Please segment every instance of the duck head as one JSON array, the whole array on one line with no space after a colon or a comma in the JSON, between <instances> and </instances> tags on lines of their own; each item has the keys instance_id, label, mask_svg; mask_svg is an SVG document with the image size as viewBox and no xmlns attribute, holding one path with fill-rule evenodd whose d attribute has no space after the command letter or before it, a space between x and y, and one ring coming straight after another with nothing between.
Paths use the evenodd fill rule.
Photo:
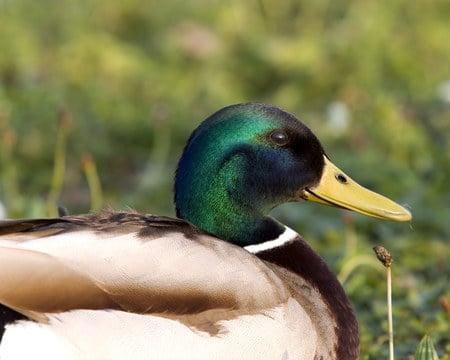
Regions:
<instances>
[{"instance_id":1,"label":"duck head","mask_svg":"<svg viewBox=\"0 0 450 360\"><path fill-rule=\"evenodd\" d=\"M276 238L285 228L268 215L271 209L285 202L307 200L340 207L378 218L407 222L412 217L408 211L394 202L359 185L332 163L326 155L317 137L301 122L294 116L274 106L257 103L248 103L229 106L210 116L193 132L185 148L177 168L175 184L175 200L177 216L189 221L198 227L226 240L242 246L253 244Z\"/></svg>"}]
</instances>

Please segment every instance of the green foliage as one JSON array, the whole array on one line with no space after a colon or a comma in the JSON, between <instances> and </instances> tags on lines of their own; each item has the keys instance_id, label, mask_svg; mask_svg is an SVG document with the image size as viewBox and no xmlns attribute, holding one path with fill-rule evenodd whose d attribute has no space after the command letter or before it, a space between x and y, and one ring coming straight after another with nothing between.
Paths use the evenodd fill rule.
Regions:
<instances>
[{"instance_id":1,"label":"green foliage","mask_svg":"<svg viewBox=\"0 0 450 360\"><path fill-rule=\"evenodd\" d=\"M18 0L0 2L0 198L10 217L46 216L53 212L55 199L73 214L103 205L118 208L133 207L140 211L172 215L172 180L176 161L191 130L210 113L232 103L259 100L276 104L300 116L318 135L332 160L359 182L410 207L414 216L411 225L387 223L310 204L289 204L276 209L276 216L301 232L345 280L344 285L353 303L361 326L362 353L372 359L387 358L386 315L383 269L367 259L376 243L385 246L394 254L393 295L396 353L400 359L412 354L424 332L432 335L439 355L450 352L450 316L439 306L439 297L450 299L448 276L450 272L450 205L449 177L450 161L450 47L447 42L450 4L447 0L387 1L283 1L268 0L234 1L171 0L163 2L84 0L46 0L42 2ZM67 114L63 135L60 125L60 114Z\"/></svg>"},{"instance_id":2,"label":"green foliage","mask_svg":"<svg viewBox=\"0 0 450 360\"><path fill-rule=\"evenodd\" d=\"M425 335L421 341L416 351L414 358L414 360L439 360L439 358L434 348L433 342L429 336Z\"/></svg>"}]
</instances>

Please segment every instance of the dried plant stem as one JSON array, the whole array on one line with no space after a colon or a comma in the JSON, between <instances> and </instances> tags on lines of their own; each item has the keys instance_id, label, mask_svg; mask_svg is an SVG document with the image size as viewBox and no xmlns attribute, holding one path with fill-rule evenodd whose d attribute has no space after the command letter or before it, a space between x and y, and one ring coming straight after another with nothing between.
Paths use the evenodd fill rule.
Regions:
<instances>
[{"instance_id":1,"label":"dried plant stem","mask_svg":"<svg viewBox=\"0 0 450 360\"><path fill-rule=\"evenodd\" d=\"M85 173L89 188L91 197L91 207L90 211L95 212L101 210L103 199L102 189L100 181L98 174L96 165L90 154L84 154L82 161L82 166Z\"/></svg>"},{"instance_id":2,"label":"dried plant stem","mask_svg":"<svg viewBox=\"0 0 450 360\"><path fill-rule=\"evenodd\" d=\"M392 302L392 283L391 268L389 265L386 269L387 279L387 294L388 316L388 322L389 344L389 358L390 360L394 360L394 346L393 325Z\"/></svg>"},{"instance_id":3,"label":"dried plant stem","mask_svg":"<svg viewBox=\"0 0 450 360\"><path fill-rule=\"evenodd\" d=\"M69 115L66 111L61 111L58 118L58 128L56 137L56 141L54 157L54 164L53 173L50 191L47 198L47 208L48 216L57 216L58 214L57 205L58 199L62 190L64 180L66 164L66 153L67 137L69 122Z\"/></svg>"},{"instance_id":4,"label":"dried plant stem","mask_svg":"<svg viewBox=\"0 0 450 360\"><path fill-rule=\"evenodd\" d=\"M376 246L372 249L374 250L379 261L386 267L387 285L387 295L388 317L388 324L389 346L389 360L394 360L394 342L393 325L392 302L392 284L391 267L393 260L391 255L388 250L381 246Z\"/></svg>"}]
</instances>

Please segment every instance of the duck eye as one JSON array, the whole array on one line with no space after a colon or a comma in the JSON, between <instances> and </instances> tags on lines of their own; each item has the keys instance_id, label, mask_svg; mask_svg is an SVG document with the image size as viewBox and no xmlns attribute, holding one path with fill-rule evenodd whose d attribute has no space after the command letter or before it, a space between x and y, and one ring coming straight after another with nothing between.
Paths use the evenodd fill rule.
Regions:
<instances>
[{"instance_id":1,"label":"duck eye","mask_svg":"<svg viewBox=\"0 0 450 360\"><path fill-rule=\"evenodd\" d=\"M280 130L275 130L270 133L269 138L272 143L278 146L282 146L286 145L289 141L288 135L284 131Z\"/></svg>"}]
</instances>

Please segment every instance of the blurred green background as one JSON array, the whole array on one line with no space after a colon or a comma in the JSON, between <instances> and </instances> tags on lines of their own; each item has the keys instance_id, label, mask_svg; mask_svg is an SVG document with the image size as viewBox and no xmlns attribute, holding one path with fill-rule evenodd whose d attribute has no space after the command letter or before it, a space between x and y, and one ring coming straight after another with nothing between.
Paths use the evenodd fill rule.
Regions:
<instances>
[{"instance_id":1,"label":"blurred green background","mask_svg":"<svg viewBox=\"0 0 450 360\"><path fill-rule=\"evenodd\" d=\"M190 133L207 115L229 104L256 100L275 104L299 116L319 137L332 160L359 182L411 208L414 216L411 224L385 222L314 204L287 204L274 211L275 216L301 232L336 271L354 305L360 323L362 359L386 359L387 347L384 269L374 258L371 248L378 243L389 249L394 255L394 320L397 358L402 359L413 353L422 335L430 333L442 358L450 359L450 315L444 303L450 300L450 238L450 4L449 0L311 1L194 1L168 0L164 1L46 0L42 1L0 0L0 201L9 218L54 216L56 203L66 206L71 214L107 207L173 215L172 184L176 162Z\"/></svg>"}]
</instances>

